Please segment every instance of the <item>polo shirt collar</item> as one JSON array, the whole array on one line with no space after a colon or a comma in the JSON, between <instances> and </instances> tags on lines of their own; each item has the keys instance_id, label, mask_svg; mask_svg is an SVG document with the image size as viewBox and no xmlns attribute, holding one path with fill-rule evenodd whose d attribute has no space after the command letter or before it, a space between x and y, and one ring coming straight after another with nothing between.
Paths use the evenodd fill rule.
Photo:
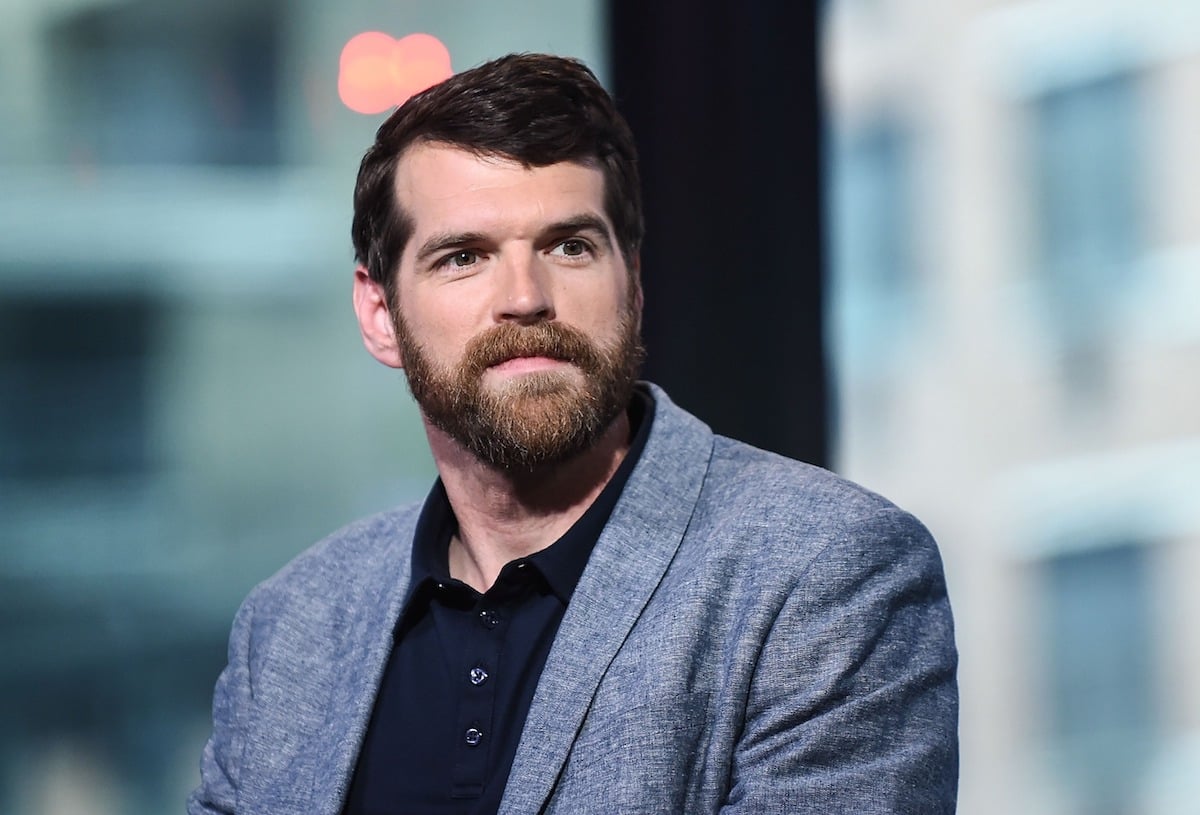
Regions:
<instances>
[{"instance_id":1,"label":"polo shirt collar","mask_svg":"<svg viewBox=\"0 0 1200 815\"><path fill-rule=\"evenodd\" d=\"M647 389L640 383L636 388L628 411L633 434L628 452L609 482L581 517L553 544L513 563L525 562L535 567L564 605L568 604L592 551L645 447L653 421L655 404ZM412 582L406 610L424 583L450 581L448 551L450 539L457 529L457 524L442 481L437 478L423 506L415 530L412 560Z\"/></svg>"}]
</instances>

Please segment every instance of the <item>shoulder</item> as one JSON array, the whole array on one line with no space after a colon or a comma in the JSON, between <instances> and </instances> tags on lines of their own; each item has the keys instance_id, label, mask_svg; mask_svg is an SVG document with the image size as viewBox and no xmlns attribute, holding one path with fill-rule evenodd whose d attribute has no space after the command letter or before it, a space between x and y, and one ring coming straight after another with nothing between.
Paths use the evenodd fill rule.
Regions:
<instances>
[{"instance_id":1,"label":"shoulder","mask_svg":"<svg viewBox=\"0 0 1200 815\"><path fill-rule=\"evenodd\" d=\"M254 588L247 601L261 610L280 604L333 601L350 598L365 590L384 573L395 570L407 570L413 535L421 504L413 503L358 520L334 532L301 553L273 575Z\"/></svg>"},{"instance_id":2,"label":"shoulder","mask_svg":"<svg viewBox=\"0 0 1200 815\"><path fill-rule=\"evenodd\" d=\"M732 439L716 435L703 497L707 503L721 508L732 517L741 517L747 522L767 525L785 524L793 528L824 529L831 533L889 520L902 527L920 527L919 522L886 498L867 488L822 468L762 450Z\"/></svg>"},{"instance_id":3,"label":"shoulder","mask_svg":"<svg viewBox=\"0 0 1200 815\"><path fill-rule=\"evenodd\" d=\"M829 471L713 433L706 425L673 403L659 387L647 385L657 407L646 454L645 476L633 484L656 500L687 499L692 510L684 543L687 558L705 562L731 560L769 572L778 568L780 580L796 579L810 567L901 556L917 559L931 572L940 572L940 559L929 532L917 519L881 495ZM665 493L661 484L690 486Z\"/></svg>"},{"instance_id":4,"label":"shoulder","mask_svg":"<svg viewBox=\"0 0 1200 815\"><path fill-rule=\"evenodd\" d=\"M722 436L716 436L705 482L700 495L693 526L706 546L716 547L746 566L755 565L785 582L812 580L820 572L874 569L883 564L907 564L933 577L941 574L941 562L933 537L919 520L879 494L824 469L780 456Z\"/></svg>"},{"instance_id":5,"label":"shoulder","mask_svg":"<svg viewBox=\"0 0 1200 815\"><path fill-rule=\"evenodd\" d=\"M877 514L899 512L891 502L876 493L824 469L754 447L744 442L718 435L690 413L674 404L662 389L650 383L644 383L655 404L654 424L645 454L646 468L657 479L681 479L692 471L702 482L700 500L702 508L720 512L728 519L755 522L817 523L828 525L850 524Z\"/></svg>"}]
</instances>

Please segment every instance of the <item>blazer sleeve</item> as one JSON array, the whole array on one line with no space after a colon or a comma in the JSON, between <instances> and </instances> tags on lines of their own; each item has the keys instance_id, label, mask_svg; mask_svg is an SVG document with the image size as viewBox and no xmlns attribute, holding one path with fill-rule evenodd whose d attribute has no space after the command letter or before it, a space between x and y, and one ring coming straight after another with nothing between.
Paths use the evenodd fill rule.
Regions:
<instances>
[{"instance_id":1,"label":"blazer sleeve","mask_svg":"<svg viewBox=\"0 0 1200 815\"><path fill-rule=\"evenodd\" d=\"M213 701L213 731L203 750L200 765L201 782L187 800L187 815L234 815L237 811L238 793L241 777L241 763L245 737L246 715L252 696L249 665L253 611L252 600L248 599L239 610L233 622L228 648L228 661L215 686Z\"/></svg>"},{"instance_id":2,"label":"blazer sleeve","mask_svg":"<svg viewBox=\"0 0 1200 815\"><path fill-rule=\"evenodd\" d=\"M956 655L951 614L939 554L929 532L910 515L892 507L845 528L808 567L784 603L761 651L749 696L744 729L734 752L731 785L723 815L786 813L850 814L954 813L958 771Z\"/></svg>"}]
</instances>

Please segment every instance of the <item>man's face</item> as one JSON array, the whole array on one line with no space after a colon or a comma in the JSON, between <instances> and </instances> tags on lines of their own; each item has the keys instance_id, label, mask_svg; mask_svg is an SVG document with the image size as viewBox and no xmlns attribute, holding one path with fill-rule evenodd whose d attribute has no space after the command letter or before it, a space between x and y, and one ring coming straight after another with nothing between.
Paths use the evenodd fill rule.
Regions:
<instances>
[{"instance_id":1,"label":"man's face","mask_svg":"<svg viewBox=\"0 0 1200 815\"><path fill-rule=\"evenodd\" d=\"M639 340L640 298L603 209L604 180L600 171L574 162L529 169L508 160L480 157L452 147L422 144L410 148L398 163L395 180L397 203L413 222L413 233L400 260L393 313L398 350L413 394L428 420L483 460L497 467L528 470L565 460L590 445L628 403L642 354Z\"/></svg>"}]
</instances>

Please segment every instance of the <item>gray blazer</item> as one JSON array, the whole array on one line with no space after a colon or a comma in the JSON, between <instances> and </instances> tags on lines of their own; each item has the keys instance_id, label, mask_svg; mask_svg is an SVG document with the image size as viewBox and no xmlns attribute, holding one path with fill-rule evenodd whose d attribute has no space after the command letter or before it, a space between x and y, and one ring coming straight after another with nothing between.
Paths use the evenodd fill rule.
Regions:
<instances>
[{"instance_id":1,"label":"gray blazer","mask_svg":"<svg viewBox=\"0 0 1200 815\"><path fill-rule=\"evenodd\" d=\"M577 586L540 678L500 808L506 815L617 813L856 813L952 813L955 807L957 772L956 656L950 611L937 547L921 523L878 496L826 472L718 436L652 386L656 410L650 438ZM189 814L334 815L342 805L409 583L410 551L419 507L411 506L355 523L312 548L253 591L235 617L226 666L215 687L213 732L203 754L201 784L188 801Z\"/></svg>"}]
</instances>

